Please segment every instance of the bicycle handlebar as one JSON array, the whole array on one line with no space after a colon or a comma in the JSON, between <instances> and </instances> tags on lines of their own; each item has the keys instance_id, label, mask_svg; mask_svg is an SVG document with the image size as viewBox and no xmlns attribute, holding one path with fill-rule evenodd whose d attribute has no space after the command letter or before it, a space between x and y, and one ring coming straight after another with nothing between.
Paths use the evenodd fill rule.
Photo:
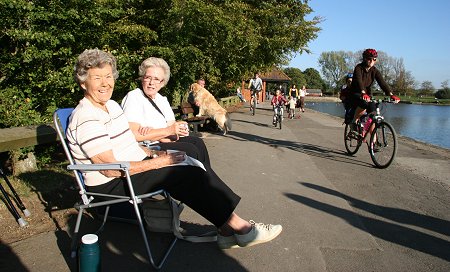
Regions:
<instances>
[{"instance_id":1,"label":"bicycle handlebar","mask_svg":"<svg viewBox=\"0 0 450 272\"><path fill-rule=\"evenodd\" d=\"M386 99L375 99L371 98L368 102L383 103L392 103L396 104L395 100L391 100L390 98Z\"/></svg>"}]
</instances>

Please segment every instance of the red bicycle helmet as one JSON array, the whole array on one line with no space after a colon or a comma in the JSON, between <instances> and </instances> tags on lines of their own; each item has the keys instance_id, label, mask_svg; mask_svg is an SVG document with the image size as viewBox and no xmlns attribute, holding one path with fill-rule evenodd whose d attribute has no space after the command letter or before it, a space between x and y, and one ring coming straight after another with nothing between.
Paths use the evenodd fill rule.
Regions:
<instances>
[{"instance_id":1,"label":"red bicycle helmet","mask_svg":"<svg viewBox=\"0 0 450 272\"><path fill-rule=\"evenodd\" d=\"M376 50L374 49L366 49L363 53L363 58L377 58L378 55Z\"/></svg>"}]
</instances>

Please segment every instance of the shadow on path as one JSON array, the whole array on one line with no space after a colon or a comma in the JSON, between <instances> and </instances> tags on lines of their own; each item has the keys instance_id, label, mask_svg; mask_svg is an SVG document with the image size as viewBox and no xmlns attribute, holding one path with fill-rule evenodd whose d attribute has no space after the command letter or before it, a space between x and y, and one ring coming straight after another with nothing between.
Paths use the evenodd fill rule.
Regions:
<instances>
[{"instance_id":1,"label":"shadow on path","mask_svg":"<svg viewBox=\"0 0 450 272\"><path fill-rule=\"evenodd\" d=\"M26 267L23 264L19 258L8 245L4 244L0 239L0 271L8 271L12 272L17 271L27 271Z\"/></svg>"},{"instance_id":2,"label":"shadow on path","mask_svg":"<svg viewBox=\"0 0 450 272\"><path fill-rule=\"evenodd\" d=\"M304 186L331 195L344 199L353 207L399 223L411 225L426 229L448 236L450 236L450 221L449 221L434 217L417 213L402 209L382 206L374 204L348 196L335 190L318 185L309 183L300 183Z\"/></svg>"},{"instance_id":3,"label":"shadow on path","mask_svg":"<svg viewBox=\"0 0 450 272\"><path fill-rule=\"evenodd\" d=\"M276 149L279 148L285 148L294 151L303 153L312 156L355 165L358 165L373 168L373 165L362 161L353 157L349 156L343 151L338 151L324 147L316 145L311 144L292 141L275 139L252 134L244 133L236 131L231 131L224 137L227 137L239 141L252 141L271 146Z\"/></svg>"},{"instance_id":4,"label":"shadow on path","mask_svg":"<svg viewBox=\"0 0 450 272\"><path fill-rule=\"evenodd\" d=\"M152 267L149 263L140 231L137 224L108 220L103 231L98 233L102 257L102 271L153 271ZM178 240L163 267L160 271L220 271L218 272L232 271L243 272L247 271L240 263L218 248L216 242L208 243L194 243ZM163 253L168 247L173 238L172 234L148 232L149 244L156 262L159 263ZM99 220L87 216L83 218L80 233L80 238L83 234L95 232L100 224ZM203 233L210 230L211 226L185 222L181 222L183 227L191 233ZM72 259L72 267L76 264L76 260Z\"/></svg>"},{"instance_id":5,"label":"shadow on path","mask_svg":"<svg viewBox=\"0 0 450 272\"><path fill-rule=\"evenodd\" d=\"M440 258L450 262L450 242L435 236L400 224L407 224L427 229L442 234L448 235L449 222L444 220L427 216L404 210L380 206L356 199L324 187L308 183L300 183L305 186L328 194L337 196L349 201L350 205L395 222L390 222L377 219L366 216L321 202L304 196L288 193L284 193L287 197L302 204L340 218L346 221L351 225L368 233L378 238ZM361 222L355 218L359 218L363 224L359 223Z\"/></svg>"}]
</instances>

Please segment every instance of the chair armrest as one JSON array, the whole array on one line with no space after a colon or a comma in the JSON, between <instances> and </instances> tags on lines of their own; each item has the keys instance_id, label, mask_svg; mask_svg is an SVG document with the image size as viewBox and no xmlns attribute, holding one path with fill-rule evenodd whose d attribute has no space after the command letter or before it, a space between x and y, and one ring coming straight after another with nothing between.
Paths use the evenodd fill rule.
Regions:
<instances>
[{"instance_id":1,"label":"chair armrest","mask_svg":"<svg viewBox=\"0 0 450 272\"><path fill-rule=\"evenodd\" d=\"M130 167L130 162L115 162L117 163L103 164L84 164L68 165L67 168L69 170L90 171L109 170L117 170L128 171Z\"/></svg>"}]
</instances>

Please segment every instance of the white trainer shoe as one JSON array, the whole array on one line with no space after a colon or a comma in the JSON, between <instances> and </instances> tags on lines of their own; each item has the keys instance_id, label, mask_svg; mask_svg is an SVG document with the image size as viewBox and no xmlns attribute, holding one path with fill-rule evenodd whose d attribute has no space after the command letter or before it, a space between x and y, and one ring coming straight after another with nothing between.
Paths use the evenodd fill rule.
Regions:
<instances>
[{"instance_id":1,"label":"white trainer shoe","mask_svg":"<svg viewBox=\"0 0 450 272\"><path fill-rule=\"evenodd\" d=\"M238 248L239 246L237 243L236 237L234 235L228 236L223 236L219 234L217 236L217 243L220 249L225 249Z\"/></svg>"},{"instance_id":2,"label":"white trainer shoe","mask_svg":"<svg viewBox=\"0 0 450 272\"><path fill-rule=\"evenodd\" d=\"M249 220L250 224L252 225L252 229L249 233L241 235L236 234L234 235L237 243L240 247L248 247L254 245L271 241L275 238L281 233L282 229L282 225L275 225L259 223L255 223L253 220Z\"/></svg>"}]
</instances>

